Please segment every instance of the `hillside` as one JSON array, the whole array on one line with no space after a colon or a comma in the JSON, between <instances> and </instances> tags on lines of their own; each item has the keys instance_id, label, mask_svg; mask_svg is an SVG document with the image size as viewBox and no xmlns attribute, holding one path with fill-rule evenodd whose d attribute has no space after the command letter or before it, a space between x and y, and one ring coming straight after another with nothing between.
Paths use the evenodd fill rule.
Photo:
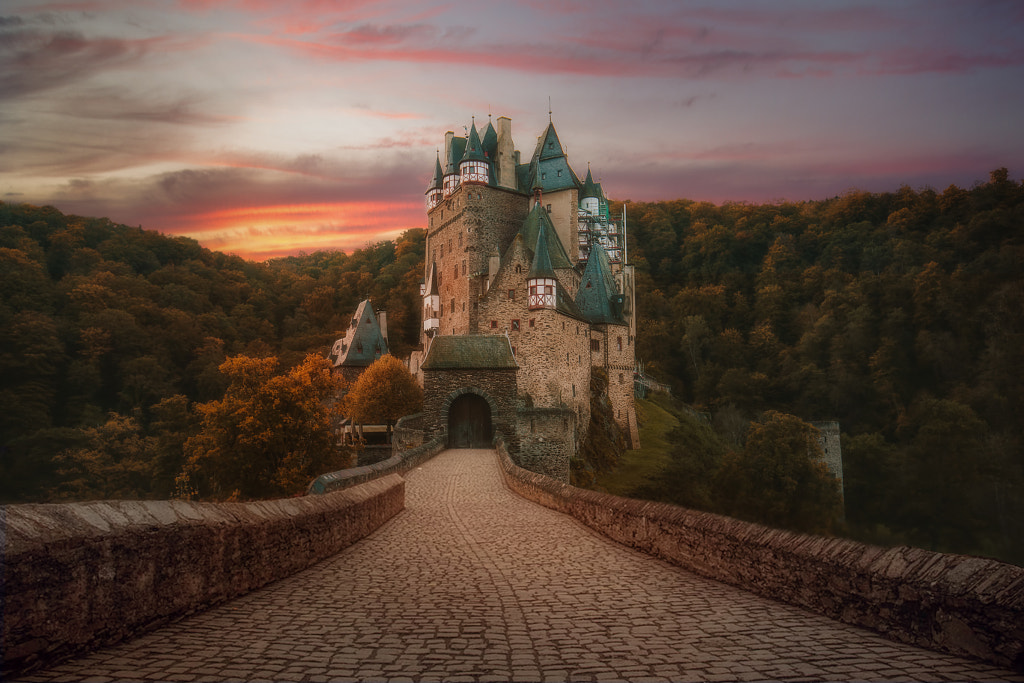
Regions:
<instances>
[{"instance_id":1,"label":"hillside","mask_svg":"<svg viewBox=\"0 0 1024 683\"><path fill-rule=\"evenodd\" d=\"M1024 392L1024 191L1002 168L972 189L912 190L878 194L856 192L817 202L716 205L686 200L629 204L629 253L637 268L638 358L683 401L709 414L719 436L738 446L748 423L771 409L809 420L836 419L843 429L848 533L867 540L907 542L942 550L988 554L1024 563L1024 423L1017 416ZM322 252L256 264L205 249L195 242L92 218L66 216L52 208L0 203L0 496L6 501L67 499L103 489L81 483L99 477L89 461L69 463L64 453L100 442L113 454L153 446L156 465L124 486L118 495L165 496L173 493L183 438L195 430L194 404L222 396L226 382L217 369L229 355L277 356L286 370L310 352L325 353L364 297L387 310L394 354L405 355L417 341L424 238L420 229L349 254Z\"/></svg>"}]
</instances>

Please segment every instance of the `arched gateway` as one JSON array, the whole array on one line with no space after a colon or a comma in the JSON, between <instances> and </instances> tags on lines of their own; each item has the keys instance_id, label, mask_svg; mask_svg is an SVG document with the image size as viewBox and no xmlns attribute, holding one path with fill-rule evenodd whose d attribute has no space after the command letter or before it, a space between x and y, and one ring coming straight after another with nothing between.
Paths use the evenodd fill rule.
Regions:
<instances>
[{"instance_id":1,"label":"arched gateway","mask_svg":"<svg viewBox=\"0 0 1024 683\"><path fill-rule=\"evenodd\" d=\"M475 393L464 393L456 398L449 407L447 416L448 430L448 448L490 448L493 437L493 428L491 416L491 409L487 401L481 396Z\"/></svg>"},{"instance_id":2,"label":"arched gateway","mask_svg":"<svg viewBox=\"0 0 1024 683\"><path fill-rule=\"evenodd\" d=\"M516 421L515 404L517 393L516 375L518 368L508 338L502 335L442 335L432 339L421 367L424 379L424 421L426 432L433 434L447 430L447 445L451 448L491 448L496 433L503 434L507 444L513 444L516 436Z\"/></svg>"}]
</instances>

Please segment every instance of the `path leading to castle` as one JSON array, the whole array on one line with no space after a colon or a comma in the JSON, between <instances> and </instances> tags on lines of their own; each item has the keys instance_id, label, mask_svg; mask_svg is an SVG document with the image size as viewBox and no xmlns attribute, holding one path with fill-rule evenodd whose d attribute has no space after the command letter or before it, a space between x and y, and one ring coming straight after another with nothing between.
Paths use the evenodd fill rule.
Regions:
<instances>
[{"instance_id":1,"label":"path leading to castle","mask_svg":"<svg viewBox=\"0 0 1024 683\"><path fill-rule=\"evenodd\" d=\"M694 575L604 539L572 519L522 499L505 488L494 451L450 449L407 475L407 509L367 539L291 578L123 644L24 678L31 681L112 680L238 681L417 680L478 681L892 680L1024 680L991 666L888 641L882 637Z\"/></svg>"}]
</instances>

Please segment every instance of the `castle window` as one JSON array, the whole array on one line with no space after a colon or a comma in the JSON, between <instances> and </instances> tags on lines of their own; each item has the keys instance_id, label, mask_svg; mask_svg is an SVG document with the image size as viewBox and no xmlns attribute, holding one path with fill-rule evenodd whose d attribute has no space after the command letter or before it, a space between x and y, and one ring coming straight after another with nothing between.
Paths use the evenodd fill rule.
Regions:
<instances>
[{"instance_id":1,"label":"castle window","mask_svg":"<svg viewBox=\"0 0 1024 683\"><path fill-rule=\"evenodd\" d=\"M561 177L562 173L562 171L560 170L557 171L557 176L560 177Z\"/></svg>"},{"instance_id":2,"label":"castle window","mask_svg":"<svg viewBox=\"0 0 1024 683\"><path fill-rule=\"evenodd\" d=\"M515 268L515 272L519 275L522 271L522 266L519 264L517 264Z\"/></svg>"},{"instance_id":3,"label":"castle window","mask_svg":"<svg viewBox=\"0 0 1024 683\"><path fill-rule=\"evenodd\" d=\"M516 332L520 331L520 320L518 319L513 319L511 322L511 330Z\"/></svg>"},{"instance_id":4,"label":"castle window","mask_svg":"<svg viewBox=\"0 0 1024 683\"><path fill-rule=\"evenodd\" d=\"M551 204L547 204L546 207L546 212L550 214L552 211L552 206Z\"/></svg>"},{"instance_id":5,"label":"castle window","mask_svg":"<svg viewBox=\"0 0 1024 683\"><path fill-rule=\"evenodd\" d=\"M514 358L517 354L517 348L516 346L512 346L512 351Z\"/></svg>"},{"instance_id":6,"label":"castle window","mask_svg":"<svg viewBox=\"0 0 1024 683\"><path fill-rule=\"evenodd\" d=\"M497 329L497 321L495 320L491 320L490 323L490 328L493 329Z\"/></svg>"},{"instance_id":7,"label":"castle window","mask_svg":"<svg viewBox=\"0 0 1024 683\"><path fill-rule=\"evenodd\" d=\"M438 270L437 277L437 285L439 289L441 288L442 284L442 273Z\"/></svg>"},{"instance_id":8,"label":"castle window","mask_svg":"<svg viewBox=\"0 0 1024 683\"><path fill-rule=\"evenodd\" d=\"M562 329L564 332L566 325L565 321L564 320L562 323Z\"/></svg>"},{"instance_id":9,"label":"castle window","mask_svg":"<svg viewBox=\"0 0 1024 683\"><path fill-rule=\"evenodd\" d=\"M619 384L624 383L624 377L623 373L619 373Z\"/></svg>"},{"instance_id":10,"label":"castle window","mask_svg":"<svg viewBox=\"0 0 1024 683\"><path fill-rule=\"evenodd\" d=\"M622 352L622 339L620 335L617 339L618 350Z\"/></svg>"},{"instance_id":11,"label":"castle window","mask_svg":"<svg viewBox=\"0 0 1024 683\"><path fill-rule=\"evenodd\" d=\"M443 241L440 245L439 250L439 257L443 259L444 255L444 246Z\"/></svg>"},{"instance_id":12,"label":"castle window","mask_svg":"<svg viewBox=\"0 0 1024 683\"><path fill-rule=\"evenodd\" d=\"M466 303L467 302L463 301L462 306L462 311L465 312L466 310Z\"/></svg>"},{"instance_id":13,"label":"castle window","mask_svg":"<svg viewBox=\"0 0 1024 683\"><path fill-rule=\"evenodd\" d=\"M596 352L600 351L600 341L597 339L591 339L590 344L592 352Z\"/></svg>"},{"instance_id":14,"label":"castle window","mask_svg":"<svg viewBox=\"0 0 1024 683\"><path fill-rule=\"evenodd\" d=\"M535 319L530 319L529 323L529 327L533 328L534 326L535 328Z\"/></svg>"},{"instance_id":15,"label":"castle window","mask_svg":"<svg viewBox=\"0 0 1024 683\"><path fill-rule=\"evenodd\" d=\"M573 383L572 387L572 391L574 399L576 396L576 387Z\"/></svg>"},{"instance_id":16,"label":"castle window","mask_svg":"<svg viewBox=\"0 0 1024 683\"><path fill-rule=\"evenodd\" d=\"M459 233L458 238L458 245L461 247L463 244L463 237L461 233Z\"/></svg>"},{"instance_id":17,"label":"castle window","mask_svg":"<svg viewBox=\"0 0 1024 683\"><path fill-rule=\"evenodd\" d=\"M542 173L541 175L541 179L544 180L546 177L546 173Z\"/></svg>"},{"instance_id":18,"label":"castle window","mask_svg":"<svg viewBox=\"0 0 1024 683\"><path fill-rule=\"evenodd\" d=\"M450 301L450 310L454 315L455 311L455 304L454 299L453 297Z\"/></svg>"},{"instance_id":19,"label":"castle window","mask_svg":"<svg viewBox=\"0 0 1024 683\"><path fill-rule=\"evenodd\" d=\"M357 347L356 349L357 353L362 353L363 351L362 343L361 342L357 342Z\"/></svg>"},{"instance_id":20,"label":"castle window","mask_svg":"<svg viewBox=\"0 0 1024 683\"><path fill-rule=\"evenodd\" d=\"M508 292L508 299L511 300L515 300L515 289L509 289Z\"/></svg>"},{"instance_id":21,"label":"castle window","mask_svg":"<svg viewBox=\"0 0 1024 683\"><path fill-rule=\"evenodd\" d=\"M570 361L570 355L568 351L566 354L566 360L568 364Z\"/></svg>"},{"instance_id":22,"label":"castle window","mask_svg":"<svg viewBox=\"0 0 1024 683\"><path fill-rule=\"evenodd\" d=\"M467 273L467 261L463 259L462 266L462 274L464 277Z\"/></svg>"}]
</instances>

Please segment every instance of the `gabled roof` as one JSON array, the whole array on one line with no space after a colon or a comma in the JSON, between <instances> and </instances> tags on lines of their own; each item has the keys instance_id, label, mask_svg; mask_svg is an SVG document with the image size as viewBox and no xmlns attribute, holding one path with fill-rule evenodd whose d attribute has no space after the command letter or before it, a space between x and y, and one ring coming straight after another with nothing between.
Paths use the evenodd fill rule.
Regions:
<instances>
[{"instance_id":1,"label":"gabled roof","mask_svg":"<svg viewBox=\"0 0 1024 683\"><path fill-rule=\"evenodd\" d=\"M364 367L372 364L375 360L388 353L387 341L382 334L370 300L365 300L359 304L344 338L336 341L331 353L335 358L334 367Z\"/></svg>"},{"instance_id":2,"label":"gabled roof","mask_svg":"<svg viewBox=\"0 0 1024 683\"><path fill-rule=\"evenodd\" d=\"M471 161L487 161L487 157L484 153L482 144L475 125L474 121L471 128L465 150L460 162Z\"/></svg>"},{"instance_id":3,"label":"gabled roof","mask_svg":"<svg viewBox=\"0 0 1024 683\"><path fill-rule=\"evenodd\" d=\"M518 369L509 340L505 335L443 335L433 338L422 366L422 370L475 369Z\"/></svg>"},{"instance_id":4,"label":"gabled roof","mask_svg":"<svg viewBox=\"0 0 1024 683\"><path fill-rule=\"evenodd\" d=\"M546 244L551 266L555 269L566 268L572 268L573 265L545 209L539 205L534 205L524 222L519 234L523 236L524 244L534 251L538 244L538 238L541 234L541 225L545 226L543 244Z\"/></svg>"},{"instance_id":5,"label":"gabled roof","mask_svg":"<svg viewBox=\"0 0 1024 683\"><path fill-rule=\"evenodd\" d=\"M625 324L621 312L621 302L611 270L611 266L606 253L601 245L595 243L591 250L580 282L580 286L575 302L582 313L591 323Z\"/></svg>"},{"instance_id":6,"label":"gabled roof","mask_svg":"<svg viewBox=\"0 0 1024 683\"><path fill-rule=\"evenodd\" d=\"M443 171L440 163L439 152L436 159L434 173L427 191L428 194L431 190L443 188Z\"/></svg>"}]
</instances>

